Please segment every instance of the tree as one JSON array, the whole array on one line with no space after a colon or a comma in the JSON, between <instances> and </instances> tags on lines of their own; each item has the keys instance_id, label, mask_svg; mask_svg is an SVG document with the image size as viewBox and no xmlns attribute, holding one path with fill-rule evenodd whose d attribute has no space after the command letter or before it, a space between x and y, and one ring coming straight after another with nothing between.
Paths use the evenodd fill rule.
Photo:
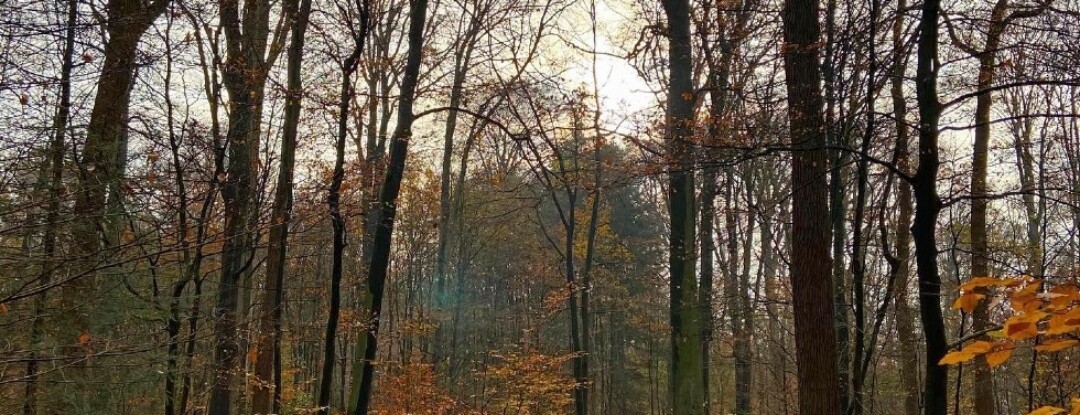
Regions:
<instances>
[{"instance_id":1,"label":"tree","mask_svg":"<svg viewBox=\"0 0 1080 415\"><path fill-rule=\"evenodd\" d=\"M261 307L260 328L261 335L256 346L255 385L252 397L252 412L256 414L281 413L281 324L287 252L288 228L290 224L293 199L293 187L295 163L295 156L303 90L301 75L306 31L311 10L311 0L290 0L283 4L285 17L291 20L290 27L291 38L287 54L287 92L285 118L282 130L279 171L272 207L265 289Z\"/></svg>"},{"instance_id":2,"label":"tree","mask_svg":"<svg viewBox=\"0 0 1080 415\"><path fill-rule=\"evenodd\" d=\"M247 0L241 13L238 0L219 0L220 23L225 35L226 59L223 65L223 83L229 94L229 115L227 136L228 150L228 163L221 189L225 218L224 241L221 257L221 280L214 312L214 366L215 378L208 411L213 415L227 415L232 413L233 393L240 377L236 369L240 355L241 341L238 330L242 276L250 270L254 257L254 223L257 219L256 175L257 153L259 147L265 83L269 72L282 48L281 43L285 36L275 37L275 44L270 45L268 39L270 32L269 20L271 5L266 0Z\"/></svg>"},{"instance_id":3,"label":"tree","mask_svg":"<svg viewBox=\"0 0 1080 415\"><path fill-rule=\"evenodd\" d=\"M820 27L817 17L820 6L816 0L785 0L783 14L783 43L789 121L793 151L792 156L792 235L791 272L799 394L799 413L809 415L839 413L841 407L837 369L837 348L832 305L831 262L828 250L830 237L828 223L827 189L825 179L827 171L822 96L820 88L821 77L819 69Z\"/></svg>"},{"instance_id":4,"label":"tree","mask_svg":"<svg viewBox=\"0 0 1080 415\"><path fill-rule=\"evenodd\" d=\"M371 393L374 380L374 364L382 304L389 264L391 243L398 196L404 173L409 140L412 136L412 124L415 118L413 107L423 51L423 33L427 10L427 0L411 0L409 9L408 56L402 81L398 105L397 124L391 138L389 159L385 178L380 192L372 255L366 285L367 311L371 316L371 322L366 334L361 342L365 342L363 359L358 366L362 374L358 387L354 389L350 402L350 415L367 414L371 401Z\"/></svg>"},{"instance_id":5,"label":"tree","mask_svg":"<svg viewBox=\"0 0 1080 415\"><path fill-rule=\"evenodd\" d=\"M667 174L667 198L670 228L668 253L669 269L671 351L670 390L673 415L701 414L705 406L704 378L701 368L703 364L702 321L695 268L696 256L696 228L693 159L693 103L695 96L692 78L692 50L690 32L690 10L688 0L664 0L663 6L667 21L668 53L668 78L664 137Z\"/></svg>"},{"instance_id":6,"label":"tree","mask_svg":"<svg viewBox=\"0 0 1080 415\"><path fill-rule=\"evenodd\" d=\"M920 316L924 335L926 363L923 391L924 415L944 415L947 411L947 368L936 364L947 352L947 342L940 300L941 281L937 261L938 249L936 239L937 220L941 209L941 201L937 191L937 177L940 166L938 142L938 127L942 106L938 98L937 88L938 24L941 3L937 0L925 0L922 5L919 23L919 35L916 54L916 92L919 116L918 131L918 167L911 181L916 207L911 230L915 248L919 293Z\"/></svg>"}]
</instances>

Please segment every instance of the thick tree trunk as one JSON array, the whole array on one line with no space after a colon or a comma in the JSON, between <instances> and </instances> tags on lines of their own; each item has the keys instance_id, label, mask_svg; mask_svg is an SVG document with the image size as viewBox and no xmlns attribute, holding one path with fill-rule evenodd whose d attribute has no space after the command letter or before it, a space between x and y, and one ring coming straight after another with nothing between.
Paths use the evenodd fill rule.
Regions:
<instances>
[{"instance_id":1,"label":"thick tree trunk","mask_svg":"<svg viewBox=\"0 0 1080 415\"><path fill-rule=\"evenodd\" d=\"M833 290L831 276L831 259L829 253L828 192L826 178L828 172L825 127L823 116L819 54L820 26L818 19L819 5L816 0L785 0L783 15L784 39L783 51L788 95L788 113L794 151L792 155L792 234L791 271L799 388L799 413L803 415L819 415L836 414L841 411L840 390L837 361L836 329L834 325Z\"/></svg>"},{"instance_id":2,"label":"thick tree trunk","mask_svg":"<svg viewBox=\"0 0 1080 415\"><path fill-rule=\"evenodd\" d=\"M705 393L701 367L703 363L701 310L695 271L695 207L693 160L693 113L694 91L692 72L693 65L690 32L690 8L688 0L663 0L663 7L667 18L669 47L668 56L669 75L665 127L665 143L668 160L668 182L667 197L670 223L669 252L670 327L671 331L670 392L672 415L689 415L704 413Z\"/></svg>"},{"instance_id":3,"label":"thick tree trunk","mask_svg":"<svg viewBox=\"0 0 1080 415\"><path fill-rule=\"evenodd\" d=\"M62 301L71 312L66 313L60 326L61 349L78 362L67 371L60 406L68 410L75 408L85 411L109 412L100 384L91 380L98 374L85 364L85 354L77 340L84 333L94 338L98 331L109 331L96 323L102 319L93 318L95 306L87 304L99 297L95 295L97 282L95 269L108 255L102 250L117 239L113 222L116 211L108 209L110 189L116 189L122 179L122 161L121 154L125 154L125 134L131 89L134 84L138 44L142 36L167 5L167 0L148 2L137 0L110 0L106 6L108 39L104 46L104 60L79 162L79 187L74 206L75 218L72 234L74 257L80 258L78 263L83 276L64 285L62 289Z\"/></svg>"}]
</instances>

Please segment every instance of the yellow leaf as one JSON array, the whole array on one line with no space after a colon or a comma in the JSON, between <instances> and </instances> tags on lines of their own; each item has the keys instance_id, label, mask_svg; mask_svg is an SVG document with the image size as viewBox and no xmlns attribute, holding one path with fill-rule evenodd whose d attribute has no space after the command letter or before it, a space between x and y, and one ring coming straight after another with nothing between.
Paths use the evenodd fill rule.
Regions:
<instances>
[{"instance_id":1,"label":"yellow leaf","mask_svg":"<svg viewBox=\"0 0 1080 415\"><path fill-rule=\"evenodd\" d=\"M1033 279L1023 288L1015 293L1014 296L1018 295L1022 295L1035 294L1039 289L1041 285L1041 280L1037 279Z\"/></svg>"},{"instance_id":2,"label":"yellow leaf","mask_svg":"<svg viewBox=\"0 0 1080 415\"><path fill-rule=\"evenodd\" d=\"M1054 315L1049 319L1045 333L1049 335L1056 335L1068 333L1080 329L1080 325L1076 324L1069 324L1069 320L1066 315Z\"/></svg>"},{"instance_id":3,"label":"yellow leaf","mask_svg":"<svg viewBox=\"0 0 1080 415\"><path fill-rule=\"evenodd\" d=\"M1041 317L1034 315L1017 315L1009 318L1005 323L1005 333L1008 338L1015 340L1021 340L1035 337L1038 333L1036 324Z\"/></svg>"},{"instance_id":4,"label":"yellow leaf","mask_svg":"<svg viewBox=\"0 0 1080 415\"><path fill-rule=\"evenodd\" d=\"M977 355L986 353L990 351L994 348L994 343L987 341L975 341L963 348L963 351L971 353Z\"/></svg>"},{"instance_id":5,"label":"yellow leaf","mask_svg":"<svg viewBox=\"0 0 1080 415\"><path fill-rule=\"evenodd\" d=\"M1065 412L1065 410L1061 408L1057 407L1049 406L1043 406L1033 411L1028 413L1027 415L1054 415L1059 414Z\"/></svg>"},{"instance_id":6,"label":"yellow leaf","mask_svg":"<svg viewBox=\"0 0 1080 415\"><path fill-rule=\"evenodd\" d=\"M972 292L968 292L958 297L951 308L955 310L959 309L967 313L971 313L978 305L980 301L985 297L985 295Z\"/></svg>"},{"instance_id":7,"label":"yellow leaf","mask_svg":"<svg viewBox=\"0 0 1080 415\"><path fill-rule=\"evenodd\" d=\"M1053 339L1036 346L1035 349L1041 352L1055 352L1072 347L1080 343L1080 341L1071 339Z\"/></svg>"},{"instance_id":8,"label":"yellow leaf","mask_svg":"<svg viewBox=\"0 0 1080 415\"><path fill-rule=\"evenodd\" d=\"M1030 312L1039 308L1042 304L1042 299L1041 301L1035 293L1027 293L1020 295L1013 295L1010 301L1014 311L1021 312Z\"/></svg>"},{"instance_id":9,"label":"yellow leaf","mask_svg":"<svg viewBox=\"0 0 1080 415\"><path fill-rule=\"evenodd\" d=\"M959 288L962 291L968 292L977 288L1008 285L1010 281L992 277L974 277L962 284Z\"/></svg>"},{"instance_id":10,"label":"yellow leaf","mask_svg":"<svg viewBox=\"0 0 1080 415\"><path fill-rule=\"evenodd\" d=\"M1013 352L1013 347L1006 348L985 354L986 363L991 367L995 367L1000 365L1007 361L1011 356Z\"/></svg>"},{"instance_id":11,"label":"yellow leaf","mask_svg":"<svg viewBox=\"0 0 1080 415\"><path fill-rule=\"evenodd\" d=\"M954 351L947 354L937 363L940 365L953 365L963 363L969 361L975 357L975 354L964 350Z\"/></svg>"}]
</instances>

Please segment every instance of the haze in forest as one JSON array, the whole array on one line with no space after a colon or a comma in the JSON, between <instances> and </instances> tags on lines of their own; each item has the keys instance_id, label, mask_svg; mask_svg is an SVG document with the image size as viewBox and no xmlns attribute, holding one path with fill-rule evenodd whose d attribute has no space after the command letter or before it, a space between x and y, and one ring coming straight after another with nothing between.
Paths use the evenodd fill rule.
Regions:
<instances>
[{"instance_id":1,"label":"haze in forest","mask_svg":"<svg viewBox=\"0 0 1080 415\"><path fill-rule=\"evenodd\" d=\"M1080 4L1075 0L647 0L13 0L0 4L0 414L153 414L176 415L295 414L1004 415L1080 414L1080 111Z\"/></svg>"}]
</instances>

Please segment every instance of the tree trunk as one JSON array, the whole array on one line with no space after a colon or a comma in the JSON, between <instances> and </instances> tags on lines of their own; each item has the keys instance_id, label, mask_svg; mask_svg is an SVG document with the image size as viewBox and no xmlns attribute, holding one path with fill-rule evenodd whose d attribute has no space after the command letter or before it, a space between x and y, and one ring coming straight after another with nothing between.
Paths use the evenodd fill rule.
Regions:
<instances>
[{"instance_id":1,"label":"tree trunk","mask_svg":"<svg viewBox=\"0 0 1080 415\"><path fill-rule=\"evenodd\" d=\"M234 399L234 390L240 383L241 378L238 366L243 340L240 334L238 312L246 310L239 307L245 285L242 280L249 271L254 255L255 234L253 226L257 218L256 168L259 145L261 112L266 77L274 58L265 58L269 25L270 3L265 0L254 0L244 5L242 24L238 2L234 0L219 0L220 18L227 49L226 61L223 66L223 82L229 94L230 111L227 135L229 158L221 191L225 215L224 240L221 256L221 276L216 303L213 311L215 347L212 364L214 377L208 409L210 415L227 415L231 413Z\"/></svg>"},{"instance_id":2,"label":"tree trunk","mask_svg":"<svg viewBox=\"0 0 1080 415\"><path fill-rule=\"evenodd\" d=\"M863 226L868 196L869 167L867 158L863 156L858 158L856 172L857 179L853 227L852 272L855 340L853 350L853 365L851 398L848 413L856 415L862 415L864 411L864 383L876 338L870 338L870 348L866 347L865 289L866 279L866 235ZM864 154L869 153L876 126L875 100L877 88L876 80L877 62L877 28L881 4L879 0L870 0L870 20L868 64L866 83L866 123L859 150Z\"/></svg>"},{"instance_id":3,"label":"tree trunk","mask_svg":"<svg viewBox=\"0 0 1080 415\"><path fill-rule=\"evenodd\" d=\"M254 367L255 384L252 396L252 413L257 414L280 413L281 368L277 363L280 359L280 347L282 331L282 314L288 235L293 199L293 183L296 147L303 89L301 67L303 58L304 36L307 28L312 0L288 0L283 3L284 13L290 21L291 39L287 55L287 92L281 142L279 170L274 197L271 208L271 218L265 287L262 300L256 361Z\"/></svg>"},{"instance_id":4,"label":"tree trunk","mask_svg":"<svg viewBox=\"0 0 1080 415\"><path fill-rule=\"evenodd\" d=\"M672 415L702 414L705 406L705 393L701 367L703 363L701 310L695 271L695 207L692 134L694 91L692 72L693 65L690 32L690 8L688 0L663 0L663 7L667 18L669 47L668 56L669 73L665 130L668 184L667 195L670 222L669 251L670 328L671 332L670 389Z\"/></svg>"},{"instance_id":5,"label":"tree trunk","mask_svg":"<svg viewBox=\"0 0 1080 415\"><path fill-rule=\"evenodd\" d=\"M937 175L940 163L938 153L938 126L941 110L937 92L938 19L940 12L940 0L925 0L922 5L917 52L916 90L919 113L919 165L912 184L916 206L913 224L911 229L915 247L919 293L920 312L924 334L926 366L923 396L925 415L946 415L948 400L947 391L948 367L937 364L947 351L947 342L940 300L940 277L937 261L936 228L941 205L937 190Z\"/></svg>"},{"instance_id":6,"label":"tree trunk","mask_svg":"<svg viewBox=\"0 0 1080 415\"><path fill-rule=\"evenodd\" d=\"M799 413L803 415L819 415L836 414L841 411L840 390L837 361L837 350L831 274L831 260L829 255L828 190L826 180L828 172L825 127L823 116L819 54L820 26L818 19L819 5L816 0L785 0L783 15L784 39L783 51L788 95L788 110L792 144L796 149L792 155L792 235L791 270L799 392Z\"/></svg>"},{"instance_id":7,"label":"tree trunk","mask_svg":"<svg viewBox=\"0 0 1080 415\"><path fill-rule=\"evenodd\" d=\"M424 0L411 0L410 5L410 26L408 34L408 55L400 89L397 123L390 145L390 157L385 178L379 197L378 212L371 259L365 293L370 307L367 311L371 317L370 327L363 341L366 345L362 361L357 364L361 371L361 382L349 404L357 405L349 410L350 415L367 414L371 401L371 393L374 380L374 363L377 347L377 338L380 322L380 314L389 264L392 238L398 196L405 169L409 141L412 135L413 108L423 49L423 37L428 1Z\"/></svg>"},{"instance_id":8,"label":"tree trunk","mask_svg":"<svg viewBox=\"0 0 1080 415\"><path fill-rule=\"evenodd\" d=\"M42 169L40 182L47 180L47 204L45 222L42 238L42 255L44 259L39 282L43 286L48 286L52 280L52 275L57 263L53 258L56 252L56 232L60 215L60 202L62 187L65 140L71 108L71 79L78 5L78 0L68 0L60 83L60 101L52 123L53 134L47 150L47 169ZM42 292L34 298L34 317L31 328L30 353L26 368L25 389L23 415L34 415L37 409L38 379L38 348L44 349L44 318L47 311L46 292Z\"/></svg>"},{"instance_id":9,"label":"tree trunk","mask_svg":"<svg viewBox=\"0 0 1080 415\"><path fill-rule=\"evenodd\" d=\"M915 333L914 311L909 301L910 281L911 235L910 231L912 212L912 190L908 182L898 184L897 196L896 200L898 215L894 229L895 235L895 257L898 264L894 279L898 288L895 303L896 322L900 360L899 368L903 393L903 415L918 415L920 409L919 360L915 347L918 340ZM895 156L897 169L907 174L910 170L909 131L907 120L907 105L903 91L903 82L906 69L905 39L903 31L904 23L904 11L907 6L906 0L899 0L896 6L898 15L892 25L893 69L890 81L890 93L896 130Z\"/></svg>"}]
</instances>

